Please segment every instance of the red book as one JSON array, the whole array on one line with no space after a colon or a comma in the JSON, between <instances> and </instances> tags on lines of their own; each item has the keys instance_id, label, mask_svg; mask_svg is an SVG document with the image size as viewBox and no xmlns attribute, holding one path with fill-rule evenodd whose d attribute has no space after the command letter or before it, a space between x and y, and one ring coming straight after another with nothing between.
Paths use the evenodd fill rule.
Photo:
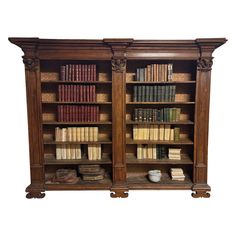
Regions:
<instances>
[{"instance_id":1,"label":"red book","mask_svg":"<svg viewBox=\"0 0 236 236\"><path fill-rule=\"evenodd\" d=\"M61 112L60 105L57 106L57 112L58 116L57 119L58 117L58 122L62 121L61 120Z\"/></svg>"},{"instance_id":2,"label":"red book","mask_svg":"<svg viewBox=\"0 0 236 236\"><path fill-rule=\"evenodd\" d=\"M60 79L61 81L65 81L66 71L66 67L64 66L60 66Z\"/></svg>"},{"instance_id":3,"label":"red book","mask_svg":"<svg viewBox=\"0 0 236 236\"><path fill-rule=\"evenodd\" d=\"M88 122L88 105L85 105L85 122Z\"/></svg>"},{"instance_id":4,"label":"red book","mask_svg":"<svg viewBox=\"0 0 236 236\"><path fill-rule=\"evenodd\" d=\"M77 121L80 122L81 122L81 106L78 106L77 111Z\"/></svg>"},{"instance_id":5,"label":"red book","mask_svg":"<svg viewBox=\"0 0 236 236\"><path fill-rule=\"evenodd\" d=\"M77 63L75 66L75 81L78 81L79 79L79 67Z\"/></svg>"},{"instance_id":6,"label":"red book","mask_svg":"<svg viewBox=\"0 0 236 236\"><path fill-rule=\"evenodd\" d=\"M62 96L62 87L61 86L63 85L58 85L58 101L62 101L61 94Z\"/></svg>"},{"instance_id":7,"label":"red book","mask_svg":"<svg viewBox=\"0 0 236 236\"><path fill-rule=\"evenodd\" d=\"M86 88L86 101L89 102L91 101L90 88L91 85L87 85Z\"/></svg>"},{"instance_id":8,"label":"red book","mask_svg":"<svg viewBox=\"0 0 236 236\"><path fill-rule=\"evenodd\" d=\"M76 102L80 101L79 100L79 89L78 85L73 85L75 86L76 96Z\"/></svg>"},{"instance_id":9,"label":"red book","mask_svg":"<svg viewBox=\"0 0 236 236\"><path fill-rule=\"evenodd\" d=\"M64 85L64 100L66 103L67 99L67 85Z\"/></svg>"},{"instance_id":10,"label":"red book","mask_svg":"<svg viewBox=\"0 0 236 236\"><path fill-rule=\"evenodd\" d=\"M75 75L74 77L75 73L75 69L73 63L71 66L72 73L71 71L71 81L74 81Z\"/></svg>"},{"instance_id":11,"label":"red book","mask_svg":"<svg viewBox=\"0 0 236 236\"><path fill-rule=\"evenodd\" d=\"M85 76L85 70L84 65L81 65L81 81L86 81L84 80Z\"/></svg>"},{"instance_id":12,"label":"red book","mask_svg":"<svg viewBox=\"0 0 236 236\"><path fill-rule=\"evenodd\" d=\"M96 102L96 86L94 85L92 85L92 101L95 102Z\"/></svg>"},{"instance_id":13,"label":"red book","mask_svg":"<svg viewBox=\"0 0 236 236\"><path fill-rule=\"evenodd\" d=\"M65 68L65 81L68 81L69 73L69 65L66 65Z\"/></svg>"},{"instance_id":14,"label":"red book","mask_svg":"<svg viewBox=\"0 0 236 236\"><path fill-rule=\"evenodd\" d=\"M79 64L78 67L78 81L81 81L82 79L82 71L81 64Z\"/></svg>"},{"instance_id":15,"label":"red book","mask_svg":"<svg viewBox=\"0 0 236 236\"><path fill-rule=\"evenodd\" d=\"M79 87L79 91L80 97L79 98L79 102L83 102L83 90L82 86L84 85L78 85Z\"/></svg>"},{"instance_id":16,"label":"red book","mask_svg":"<svg viewBox=\"0 0 236 236\"><path fill-rule=\"evenodd\" d=\"M75 120L75 105L70 106L72 107L72 122L76 121Z\"/></svg>"},{"instance_id":17,"label":"red book","mask_svg":"<svg viewBox=\"0 0 236 236\"><path fill-rule=\"evenodd\" d=\"M81 108L81 122L82 122L86 121L84 119L84 105L82 105Z\"/></svg>"},{"instance_id":18,"label":"red book","mask_svg":"<svg viewBox=\"0 0 236 236\"><path fill-rule=\"evenodd\" d=\"M87 69L87 65L84 65L84 72L85 78L84 76L84 81L88 81L87 74L88 73Z\"/></svg>"},{"instance_id":19,"label":"red book","mask_svg":"<svg viewBox=\"0 0 236 236\"><path fill-rule=\"evenodd\" d=\"M61 85L61 101L64 102L64 92L65 88L64 90L64 85Z\"/></svg>"},{"instance_id":20,"label":"red book","mask_svg":"<svg viewBox=\"0 0 236 236\"><path fill-rule=\"evenodd\" d=\"M78 106L76 104L75 109L75 122L78 122Z\"/></svg>"},{"instance_id":21,"label":"red book","mask_svg":"<svg viewBox=\"0 0 236 236\"><path fill-rule=\"evenodd\" d=\"M73 85L70 85L70 101L73 102L74 100L73 87Z\"/></svg>"},{"instance_id":22,"label":"red book","mask_svg":"<svg viewBox=\"0 0 236 236\"><path fill-rule=\"evenodd\" d=\"M100 106L96 106L96 121L99 121L100 120L99 107Z\"/></svg>"},{"instance_id":23,"label":"red book","mask_svg":"<svg viewBox=\"0 0 236 236\"><path fill-rule=\"evenodd\" d=\"M88 74L87 79L89 81L91 81L91 65L89 65L87 66L88 70Z\"/></svg>"},{"instance_id":24,"label":"red book","mask_svg":"<svg viewBox=\"0 0 236 236\"><path fill-rule=\"evenodd\" d=\"M96 69L96 65L94 65L93 68L94 81L95 81L99 80L97 78Z\"/></svg>"},{"instance_id":25,"label":"red book","mask_svg":"<svg viewBox=\"0 0 236 236\"><path fill-rule=\"evenodd\" d=\"M73 87L73 102L76 102L77 100L77 96L76 85L72 85Z\"/></svg>"},{"instance_id":26,"label":"red book","mask_svg":"<svg viewBox=\"0 0 236 236\"><path fill-rule=\"evenodd\" d=\"M71 81L72 73L72 66L73 65L69 64L69 72L68 81Z\"/></svg>"}]
</instances>

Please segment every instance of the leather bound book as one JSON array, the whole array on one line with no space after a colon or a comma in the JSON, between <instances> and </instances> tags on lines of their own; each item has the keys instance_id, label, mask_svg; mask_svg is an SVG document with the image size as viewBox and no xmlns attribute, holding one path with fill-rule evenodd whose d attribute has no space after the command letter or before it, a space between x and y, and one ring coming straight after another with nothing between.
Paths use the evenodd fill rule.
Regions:
<instances>
[{"instance_id":1,"label":"leather bound book","mask_svg":"<svg viewBox=\"0 0 236 236\"><path fill-rule=\"evenodd\" d=\"M75 81L78 81L79 75L79 68L77 63L75 66Z\"/></svg>"},{"instance_id":2,"label":"leather bound book","mask_svg":"<svg viewBox=\"0 0 236 236\"><path fill-rule=\"evenodd\" d=\"M69 74L68 81L72 81L72 66L73 65L69 64Z\"/></svg>"},{"instance_id":3,"label":"leather bound book","mask_svg":"<svg viewBox=\"0 0 236 236\"><path fill-rule=\"evenodd\" d=\"M86 91L87 101L88 102L92 101L92 97L91 94L92 96L91 91L91 85L87 85L86 87Z\"/></svg>"},{"instance_id":4,"label":"leather bound book","mask_svg":"<svg viewBox=\"0 0 236 236\"><path fill-rule=\"evenodd\" d=\"M94 72L93 70L94 77L94 81L98 81L98 78L96 69L96 65L94 65Z\"/></svg>"},{"instance_id":5,"label":"leather bound book","mask_svg":"<svg viewBox=\"0 0 236 236\"><path fill-rule=\"evenodd\" d=\"M65 81L66 71L66 67L65 66L61 66L60 69L60 79L61 81Z\"/></svg>"},{"instance_id":6,"label":"leather bound book","mask_svg":"<svg viewBox=\"0 0 236 236\"><path fill-rule=\"evenodd\" d=\"M88 81L91 81L91 65L87 65L88 76L87 77Z\"/></svg>"},{"instance_id":7,"label":"leather bound book","mask_svg":"<svg viewBox=\"0 0 236 236\"><path fill-rule=\"evenodd\" d=\"M84 102L83 91L83 85L79 85L80 97L80 102Z\"/></svg>"},{"instance_id":8,"label":"leather bound book","mask_svg":"<svg viewBox=\"0 0 236 236\"><path fill-rule=\"evenodd\" d=\"M81 75L81 81L85 81L85 65L81 65L82 75L81 73L82 77Z\"/></svg>"},{"instance_id":9,"label":"leather bound book","mask_svg":"<svg viewBox=\"0 0 236 236\"><path fill-rule=\"evenodd\" d=\"M69 77L69 65L66 65L65 68L65 81L68 81Z\"/></svg>"},{"instance_id":10,"label":"leather bound book","mask_svg":"<svg viewBox=\"0 0 236 236\"><path fill-rule=\"evenodd\" d=\"M58 85L58 101L60 101L61 103L62 99L62 85Z\"/></svg>"},{"instance_id":11,"label":"leather bound book","mask_svg":"<svg viewBox=\"0 0 236 236\"><path fill-rule=\"evenodd\" d=\"M72 66L72 76L71 80L74 81L75 81L75 65L74 64L70 65Z\"/></svg>"},{"instance_id":12,"label":"leather bound book","mask_svg":"<svg viewBox=\"0 0 236 236\"><path fill-rule=\"evenodd\" d=\"M87 76L88 74L87 65L84 65L84 81L88 81L88 77Z\"/></svg>"},{"instance_id":13,"label":"leather bound book","mask_svg":"<svg viewBox=\"0 0 236 236\"><path fill-rule=\"evenodd\" d=\"M82 67L80 63L78 66L78 81L82 81Z\"/></svg>"}]
</instances>

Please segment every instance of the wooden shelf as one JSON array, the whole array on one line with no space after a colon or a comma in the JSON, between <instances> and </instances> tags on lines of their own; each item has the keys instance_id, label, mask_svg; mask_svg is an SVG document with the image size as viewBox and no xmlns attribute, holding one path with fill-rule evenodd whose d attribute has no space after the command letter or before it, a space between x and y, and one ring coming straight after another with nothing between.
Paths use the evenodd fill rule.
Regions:
<instances>
[{"instance_id":1,"label":"wooden shelf","mask_svg":"<svg viewBox=\"0 0 236 236\"><path fill-rule=\"evenodd\" d=\"M77 144L112 144L112 141L108 140L100 140L98 141L85 141L77 142L73 142L65 141L67 142L51 141L44 141L44 144L47 145L57 145L72 144L70 145Z\"/></svg>"},{"instance_id":2,"label":"wooden shelf","mask_svg":"<svg viewBox=\"0 0 236 236\"><path fill-rule=\"evenodd\" d=\"M159 145L157 144L164 145L193 145L194 143L194 142L188 139L177 141L159 141L143 140L137 140L127 139L126 142L126 144L155 144Z\"/></svg>"},{"instance_id":3,"label":"wooden shelf","mask_svg":"<svg viewBox=\"0 0 236 236\"><path fill-rule=\"evenodd\" d=\"M162 173L162 176L161 181L156 183L150 182L147 176L148 175L141 174L140 176L128 177L127 178L127 183L130 189L175 189L191 189L193 185L193 183L187 174L185 172L185 176L186 176L184 181L180 181L172 180L169 174L167 173Z\"/></svg>"},{"instance_id":4,"label":"wooden shelf","mask_svg":"<svg viewBox=\"0 0 236 236\"><path fill-rule=\"evenodd\" d=\"M65 122L49 121L43 121L43 125L111 125L112 123L111 121L107 121L91 122Z\"/></svg>"},{"instance_id":5,"label":"wooden shelf","mask_svg":"<svg viewBox=\"0 0 236 236\"><path fill-rule=\"evenodd\" d=\"M126 163L129 164L169 164L173 165L180 164L192 165L193 163L192 159L187 155L186 154L182 154L181 156L181 160L171 160L166 157L167 158L161 159L145 159L141 160L136 158L136 156L126 155Z\"/></svg>"},{"instance_id":6,"label":"wooden shelf","mask_svg":"<svg viewBox=\"0 0 236 236\"><path fill-rule=\"evenodd\" d=\"M161 84L159 85L164 84L196 84L196 81L127 81L126 83L127 85L138 84L150 84L157 85Z\"/></svg>"},{"instance_id":7,"label":"wooden shelf","mask_svg":"<svg viewBox=\"0 0 236 236\"><path fill-rule=\"evenodd\" d=\"M42 104L54 104L58 105L62 104L60 105L67 104L76 105L76 104L78 105L83 104L94 105L98 105L100 104L105 105L109 105L113 103L111 102L67 102L51 101L42 101Z\"/></svg>"},{"instance_id":8,"label":"wooden shelf","mask_svg":"<svg viewBox=\"0 0 236 236\"><path fill-rule=\"evenodd\" d=\"M185 102L178 101L174 102L126 102L126 105L140 105L138 106L143 105L191 105L196 103L194 102Z\"/></svg>"},{"instance_id":9,"label":"wooden shelf","mask_svg":"<svg viewBox=\"0 0 236 236\"><path fill-rule=\"evenodd\" d=\"M42 84L108 84L108 85L113 83L111 82L113 81L41 81Z\"/></svg>"},{"instance_id":10,"label":"wooden shelf","mask_svg":"<svg viewBox=\"0 0 236 236\"><path fill-rule=\"evenodd\" d=\"M80 180L77 184L45 184L45 189L48 190L108 190L111 188L112 184L112 183L111 179L107 178L106 179L98 181L84 181Z\"/></svg>"},{"instance_id":11,"label":"wooden shelf","mask_svg":"<svg viewBox=\"0 0 236 236\"><path fill-rule=\"evenodd\" d=\"M137 121L127 120L126 123L128 125L143 124L141 125L145 124L149 124L152 125L150 124L166 125L170 124L171 126L171 124L176 125L194 125L194 122L189 120L174 122L147 122Z\"/></svg>"},{"instance_id":12,"label":"wooden shelf","mask_svg":"<svg viewBox=\"0 0 236 236\"><path fill-rule=\"evenodd\" d=\"M57 160L56 161L55 156L49 158L47 157L44 158L44 164L47 165L74 165L87 164L85 165L92 164L110 164L112 163L111 159L107 158L103 158L100 160L90 160L86 159L76 160Z\"/></svg>"}]
</instances>

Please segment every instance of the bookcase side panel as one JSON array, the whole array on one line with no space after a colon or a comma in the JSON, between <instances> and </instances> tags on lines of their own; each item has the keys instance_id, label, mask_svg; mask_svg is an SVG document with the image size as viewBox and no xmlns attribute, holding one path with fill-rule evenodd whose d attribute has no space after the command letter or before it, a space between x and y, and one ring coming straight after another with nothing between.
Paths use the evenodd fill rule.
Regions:
<instances>
[{"instance_id":1,"label":"bookcase side panel","mask_svg":"<svg viewBox=\"0 0 236 236\"><path fill-rule=\"evenodd\" d=\"M42 130L42 122L41 115L42 117L41 104L41 95L40 72L40 64L38 59L27 52L23 58L23 61L25 65L26 92L27 96L27 102L28 124L29 147L30 157L31 184L27 187L26 192L28 192L27 197L30 198L35 197L39 198L45 196L40 192L44 192L44 172L43 153Z\"/></svg>"}]
</instances>

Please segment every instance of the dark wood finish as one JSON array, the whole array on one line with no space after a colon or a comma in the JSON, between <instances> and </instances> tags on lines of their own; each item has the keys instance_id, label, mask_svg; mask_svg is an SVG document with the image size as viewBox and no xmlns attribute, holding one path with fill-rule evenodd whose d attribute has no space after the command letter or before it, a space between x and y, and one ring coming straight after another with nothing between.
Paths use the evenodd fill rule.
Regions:
<instances>
[{"instance_id":1,"label":"dark wood finish","mask_svg":"<svg viewBox=\"0 0 236 236\"><path fill-rule=\"evenodd\" d=\"M9 38L10 42L20 47L24 51L23 60L25 67L28 119L31 184L26 188L27 198L41 198L45 196L44 190L111 190L111 197L128 197L128 189L188 189L193 191L192 197L209 197L210 187L207 183L207 163L210 86L212 62L212 54L215 49L226 42L226 38L215 38L188 40L143 40L121 39L85 40L72 40L25 38ZM149 123L153 124L170 124L187 128L189 135L189 139L184 139L178 142L160 141L135 141L130 138L125 138L133 124L140 124L126 118L126 106L129 113L136 107L147 107L149 106L172 106L183 107L191 116L178 122ZM112 154L111 159L105 158L99 161L91 162L87 160L58 160L45 158L48 153L52 153L58 143L53 140L45 140L44 135L52 134L53 129L57 126L68 126L80 125L97 125L102 128L106 137L97 142L75 142L79 143L99 143L109 147L108 152ZM96 163L110 166L112 179L108 178L101 182L92 183L86 182L81 182L75 185L65 184L45 184L45 173L49 167L55 168L59 166L63 167ZM97 63L103 67L101 77L105 74L106 78L98 81L81 82L77 81L61 81L57 80L41 81L41 72L48 72L59 73L59 66L63 63L70 63L76 60L83 64L88 62ZM132 68L139 67L140 63L146 64L172 62L178 64L178 70L173 73L187 73L192 77L187 80L182 80L167 82L140 82L127 80L126 75L133 73ZM132 86L138 84L175 84L179 90L180 94L184 92L190 95L189 99L172 102L133 102L125 97L132 91ZM99 91L105 93L100 95L98 102L58 102L55 98L41 101L44 92L55 92L51 96L56 96L58 84L94 84L99 87ZM57 122L55 113L57 104L96 104L104 108L105 118L98 122ZM159 160L136 160L135 145L140 144L160 144L187 148L188 155L184 155L180 162L167 159ZM145 175L130 177L129 168L137 174L138 170L145 171L158 165L165 171L161 183L151 183ZM183 167L187 174L186 181L180 182L171 180L168 173L168 165ZM52 112L53 117L48 120L42 120L43 114ZM129 62L133 65L127 70L126 66ZM125 152L131 150L132 156Z\"/></svg>"}]
</instances>

